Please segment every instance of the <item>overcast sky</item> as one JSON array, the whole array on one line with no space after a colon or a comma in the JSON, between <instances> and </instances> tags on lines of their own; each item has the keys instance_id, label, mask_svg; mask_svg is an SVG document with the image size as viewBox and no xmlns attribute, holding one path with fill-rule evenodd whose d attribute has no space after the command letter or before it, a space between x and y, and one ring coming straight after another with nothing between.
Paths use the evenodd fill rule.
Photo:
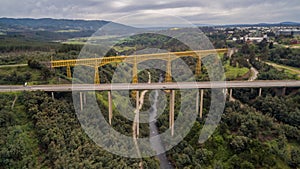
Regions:
<instances>
[{"instance_id":1,"label":"overcast sky","mask_svg":"<svg viewBox=\"0 0 300 169\"><path fill-rule=\"evenodd\" d=\"M147 18L152 12L178 16L187 20L195 24L227 24L250 23L260 23L265 22L270 23L286 21L291 21L300 22L300 0L162 0L160 1L150 0L70 0L0 0L0 17L28 18L58 18L77 19L100 20L106 20L115 21L119 18L134 13L141 13L148 14L143 16L142 20L139 20L140 24L147 24Z\"/></svg>"}]
</instances>

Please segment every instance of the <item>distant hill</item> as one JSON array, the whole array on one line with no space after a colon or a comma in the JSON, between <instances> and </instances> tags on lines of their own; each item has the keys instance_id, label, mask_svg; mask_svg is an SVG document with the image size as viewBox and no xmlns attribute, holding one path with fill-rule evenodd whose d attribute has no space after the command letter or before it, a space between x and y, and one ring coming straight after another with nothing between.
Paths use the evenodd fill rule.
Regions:
<instances>
[{"instance_id":1,"label":"distant hill","mask_svg":"<svg viewBox=\"0 0 300 169\"><path fill-rule=\"evenodd\" d=\"M78 37L86 37L90 36L97 31L97 30L105 25L109 24L108 29L105 29L105 35L112 35L112 34L116 35L116 33L123 34L131 34L139 31L139 29L121 24L108 21L100 20L81 20L59 19L53 19L49 18L37 19L25 18L21 19L7 18L0 18L0 31L7 33L9 35L20 34L27 37L48 40L58 40L71 38Z\"/></svg>"},{"instance_id":2,"label":"distant hill","mask_svg":"<svg viewBox=\"0 0 300 169\"><path fill-rule=\"evenodd\" d=\"M43 18L45 19L22 19L4 18L0 18L0 28L8 28L17 30L21 31L28 30L38 30L51 31L68 30L72 30L70 29L77 30L94 30L94 31L98 29L109 22L100 20L101 21L91 21L77 20L57 19Z\"/></svg>"},{"instance_id":3,"label":"distant hill","mask_svg":"<svg viewBox=\"0 0 300 169\"><path fill-rule=\"evenodd\" d=\"M282 22L278 23L261 23L255 25L268 26L300 26L300 23L294 22Z\"/></svg>"},{"instance_id":4,"label":"distant hill","mask_svg":"<svg viewBox=\"0 0 300 169\"><path fill-rule=\"evenodd\" d=\"M236 24L220 25L215 25L215 27L265 27L280 26L300 26L300 23L296 22L282 22L278 23L266 23L250 24Z\"/></svg>"},{"instance_id":5,"label":"distant hill","mask_svg":"<svg viewBox=\"0 0 300 169\"><path fill-rule=\"evenodd\" d=\"M300 26L300 23L296 22L282 22L279 24L284 25L289 25L296 26Z\"/></svg>"},{"instance_id":6,"label":"distant hill","mask_svg":"<svg viewBox=\"0 0 300 169\"><path fill-rule=\"evenodd\" d=\"M14 37L15 36L20 36L25 38L23 39L42 40L50 41L57 40L65 40L70 38L83 37L89 37L98 30L102 28L101 35L98 36L105 35L129 35L143 31L142 29L129 26L109 21L99 20L81 20L61 19L41 18L43 19L22 18L24 19L6 18L0 18L0 36L6 35ZM283 26L300 26L300 23L294 22L282 22L280 23L269 23L247 24L216 25L200 24L196 24L197 26L202 27L260 27ZM174 25L169 27L145 28L148 30L164 30L175 26ZM109 24L108 28L103 26Z\"/></svg>"},{"instance_id":7,"label":"distant hill","mask_svg":"<svg viewBox=\"0 0 300 169\"><path fill-rule=\"evenodd\" d=\"M7 28L19 30L39 30L50 31L71 30L79 30L84 31L91 30L95 31L97 30L104 25L110 23L109 21L99 20L93 20L89 21L83 20L79 20L59 19L44 18L42 19L34 19L26 18L22 19L6 18L0 18L0 28Z\"/></svg>"}]
</instances>

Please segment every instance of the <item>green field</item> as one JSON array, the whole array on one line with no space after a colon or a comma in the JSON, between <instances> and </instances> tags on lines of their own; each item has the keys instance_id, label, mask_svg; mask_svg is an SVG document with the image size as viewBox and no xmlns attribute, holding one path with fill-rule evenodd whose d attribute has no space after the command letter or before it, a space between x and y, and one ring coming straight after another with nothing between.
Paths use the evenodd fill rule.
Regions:
<instances>
[{"instance_id":1,"label":"green field","mask_svg":"<svg viewBox=\"0 0 300 169\"><path fill-rule=\"evenodd\" d=\"M108 36L100 36L88 37L84 37L68 39L67 41L61 43L66 44L79 44L94 43L98 44L103 42L104 43L108 41L113 41L119 38L118 36L110 36L106 35Z\"/></svg>"},{"instance_id":2,"label":"green field","mask_svg":"<svg viewBox=\"0 0 300 169\"><path fill-rule=\"evenodd\" d=\"M235 79L244 75L249 71L249 69L244 67L242 68L237 67L233 67L229 65L229 62L227 62L224 66L226 79L231 80Z\"/></svg>"},{"instance_id":3,"label":"green field","mask_svg":"<svg viewBox=\"0 0 300 169\"><path fill-rule=\"evenodd\" d=\"M126 51L131 49L135 49L135 47L131 47L125 46L127 47L114 46L114 49L119 52L121 52Z\"/></svg>"},{"instance_id":4,"label":"green field","mask_svg":"<svg viewBox=\"0 0 300 169\"><path fill-rule=\"evenodd\" d=\"M62 42L62 44L77 44L75 45L80 44L85 44L88 40L88 38L84 37L80 38L75 38L69 39L66 41Z\"/></svg>"}]
</instances>

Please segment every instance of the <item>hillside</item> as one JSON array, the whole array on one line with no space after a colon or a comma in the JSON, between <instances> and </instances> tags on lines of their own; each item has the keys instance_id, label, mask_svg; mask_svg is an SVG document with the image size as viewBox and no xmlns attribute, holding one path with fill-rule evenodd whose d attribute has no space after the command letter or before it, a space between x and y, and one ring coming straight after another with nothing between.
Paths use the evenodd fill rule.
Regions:
<instances>
[{"instance_id":1,"label":"hillside","mask_svg":"<svg viewBox=\"0 0 300 169\"><path fill-rule=\"evenodd\" d=\"M37 19L26 18L22 19L6 18L0 18L0 32L2 35L13 36L19 36L33 39L50 41L53 40L65 40L70 38L81 37L89 37L98 30L105 25L109 24L109 30L106 30L105 34L115 34L116 30L120 33L124 34L125 33L136 33L139 29L121 24L109 21L99 20L80 20L58 19L53 19L49 18Z\"/></svg>"}]
</instances>

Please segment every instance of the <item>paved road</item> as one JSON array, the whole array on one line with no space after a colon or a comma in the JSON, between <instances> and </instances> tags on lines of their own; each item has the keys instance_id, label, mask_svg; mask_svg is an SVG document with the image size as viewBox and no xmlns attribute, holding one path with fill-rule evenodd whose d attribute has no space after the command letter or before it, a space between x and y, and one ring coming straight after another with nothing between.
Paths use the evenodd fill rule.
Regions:
<instances>
[{"instance_id":1,"label":"paved road","mask_svg":"<svg viewBox=\"0 0 300 169\"><path fill-rule=\"evenodd\" d=\"M281 87L300 87L300 81L286 80L264 80L262 81L243 81L211 82L182 82L174 83L176 82L168 83L152 83L150 84L146 83L132 84L126 83L104 84L95 85L93 84L86 84L52 85L37 85L29 86L25 87L20 85L0 85L0 92L4 92L27 91L39 91L37 90L46 91L92 91L97 90L95 91L118 90L144 90L167 89L193 89L200 88L204 89L213 88L258 88Z\"/></svg>"},{"instance_id":2,"label":"paved road","mask_svg":"<svg viewBox=\"0 0 300 169\"><path fill-rule=\"evenodd\" d=\"M257 79L258 77L259 72L257 71L258 70L253 67L251 67L250 70L251 71L251 75L249 79L247 80L249 81L253 81Z\"/></svg>"}]
</instances>

